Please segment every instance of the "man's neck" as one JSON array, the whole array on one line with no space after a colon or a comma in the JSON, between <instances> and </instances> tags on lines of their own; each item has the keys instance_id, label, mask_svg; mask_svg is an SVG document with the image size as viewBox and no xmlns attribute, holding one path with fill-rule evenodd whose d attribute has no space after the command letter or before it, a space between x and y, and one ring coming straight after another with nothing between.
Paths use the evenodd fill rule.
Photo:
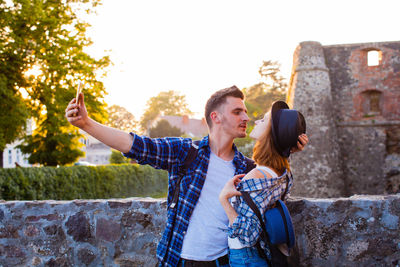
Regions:
<instances>
[{"instance_id":1,"label":"man's neck","mask_svg":"<svg viewBox=\"0 0 400 267\"><path fill-rule=\"evenodd\" d=\"M233 143L234 139L225 135L215 132L211 132L209 135L209 143L211 151L216 155L224 160L232 160L234 156Z\"/></svg>"}]
</instances>

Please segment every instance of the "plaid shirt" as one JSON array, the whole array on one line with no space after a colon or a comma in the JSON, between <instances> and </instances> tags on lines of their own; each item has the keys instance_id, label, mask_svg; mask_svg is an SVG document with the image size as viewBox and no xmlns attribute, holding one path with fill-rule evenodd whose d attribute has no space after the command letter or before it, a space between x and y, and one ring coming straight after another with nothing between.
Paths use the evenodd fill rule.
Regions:
<instances>
[{"instance_id":1,"label":"plaid shirt","mask_svg":"<svg viewBox=\"0 0 400 267\"><path fill-rule=\"evenodd\" d=\"M275 203L284 194L286 187L286 171L282 176L273 178L266 178L264 173L265 178L254 178L242 180L237 187L238 191L247 191L262 214L264 214L266 210L271 208ZM229 237L233 238L238 237L240 243L246 246L255 246L259 238L261 231L261 225L256 215L241 197L236 197L235 201L233 201L233 206L238 214L238 216L230 227L228 227ZM289 186L286 198L288 197L291 188L293 184L293 180L291 175L289 175ZM261 245L268 256L269 254L269 247L261 241Z\"/></svg>"},{"instance_id":2,"label":"plaid shirt","mask_svg":"<svg viewBox=\"0 0 400 267\"><path fill-rule=\"evenodd\" d=\"M185 234L189 224L191 215L198 200L206 177L210 155L209 138L207 135L200 142L197 156L184 176L181 181L179 197L176 209L168 209L166 227L157 249L157 257L159 261L159 266L177 266L180 258L180 254ZM173 194L178 177L178 171L183 164L192 143L191 138L180 138L170 137L153 139L131 133L134 138L132 146L129 152L124 154L124 156L136 159L139 164L148 164L156 168L167 170L169 174L168 205L172 200ZM235 153L233 161L235 168L235 174L245 173L246 165L243 155L232 145Z\"/></svg>"}]
</instances>

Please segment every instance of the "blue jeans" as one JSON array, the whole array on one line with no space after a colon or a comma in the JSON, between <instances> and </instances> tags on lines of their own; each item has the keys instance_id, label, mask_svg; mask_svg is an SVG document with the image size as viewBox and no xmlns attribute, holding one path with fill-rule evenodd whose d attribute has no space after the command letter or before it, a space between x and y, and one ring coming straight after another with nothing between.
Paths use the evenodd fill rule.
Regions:
<instances>
[{"instance_id":1,"label":"blue jeans","mask_svg":"<svg viewBox=\"0 0 400 267\"><path fill-rule=\"evenodd\" d=\"M230 266L233 267L264 267L262 266L268 267L268 264L265 259L262 258L259 254L256 247L244 247L246 248L238 249L229 249L229 258Z\"/></svg>"}]
</instances>

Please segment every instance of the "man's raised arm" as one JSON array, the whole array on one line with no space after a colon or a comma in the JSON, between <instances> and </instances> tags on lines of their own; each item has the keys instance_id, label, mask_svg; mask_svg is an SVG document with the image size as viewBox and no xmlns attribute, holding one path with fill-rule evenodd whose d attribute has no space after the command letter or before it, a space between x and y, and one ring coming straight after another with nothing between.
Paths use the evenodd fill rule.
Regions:
<instances>
[{"instance_id":1,"label":"man's raised arm","mask_svg":"<svg viewBox=\"0 0 400 267\"><path fill-rule=\"evenodd\" d=\"M65 116L70 123L75 126L83 130L89 134L103 143L115 149L124 153L128 153L133 143L133 138L130 134L125 132L118 129L112 128L99 123L88 117L87 110L85 106L83 93L79 93L79 97L78 106L76 103L76 98L72 99L68 105L65 111Z\"/></svg>"}]
</instances>

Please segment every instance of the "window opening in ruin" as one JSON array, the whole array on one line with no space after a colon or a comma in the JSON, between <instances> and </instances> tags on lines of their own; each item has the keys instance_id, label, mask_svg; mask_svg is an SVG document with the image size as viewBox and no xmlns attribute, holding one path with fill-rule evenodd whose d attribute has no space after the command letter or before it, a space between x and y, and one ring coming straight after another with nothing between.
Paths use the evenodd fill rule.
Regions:
<instances>
[{"instance_id":1,"label":"window opening in ruin","mask_svg":"<svg viewBox=\"0 0 400 267\"><path fill-rule=\"evenodd\" d=\"M371 50L367 52L367 62L368 66L376 66L380 65L381 60L382 56L382 55L381 51L377 50Z\"/></svg>"},{"instance_id":2,"label":"window opening in ruin","mask_svg":"<svg viewBox=\"0 0 400 267\"><path fill-rule=\"evenodd\" d=\"M382 93L380 91L376 90L370 90L363 92L364 97L363 98L363 110L364 116L368 117L371 116L380 115L381 113L381 97Z\"/></svg>"}]
</instances>

